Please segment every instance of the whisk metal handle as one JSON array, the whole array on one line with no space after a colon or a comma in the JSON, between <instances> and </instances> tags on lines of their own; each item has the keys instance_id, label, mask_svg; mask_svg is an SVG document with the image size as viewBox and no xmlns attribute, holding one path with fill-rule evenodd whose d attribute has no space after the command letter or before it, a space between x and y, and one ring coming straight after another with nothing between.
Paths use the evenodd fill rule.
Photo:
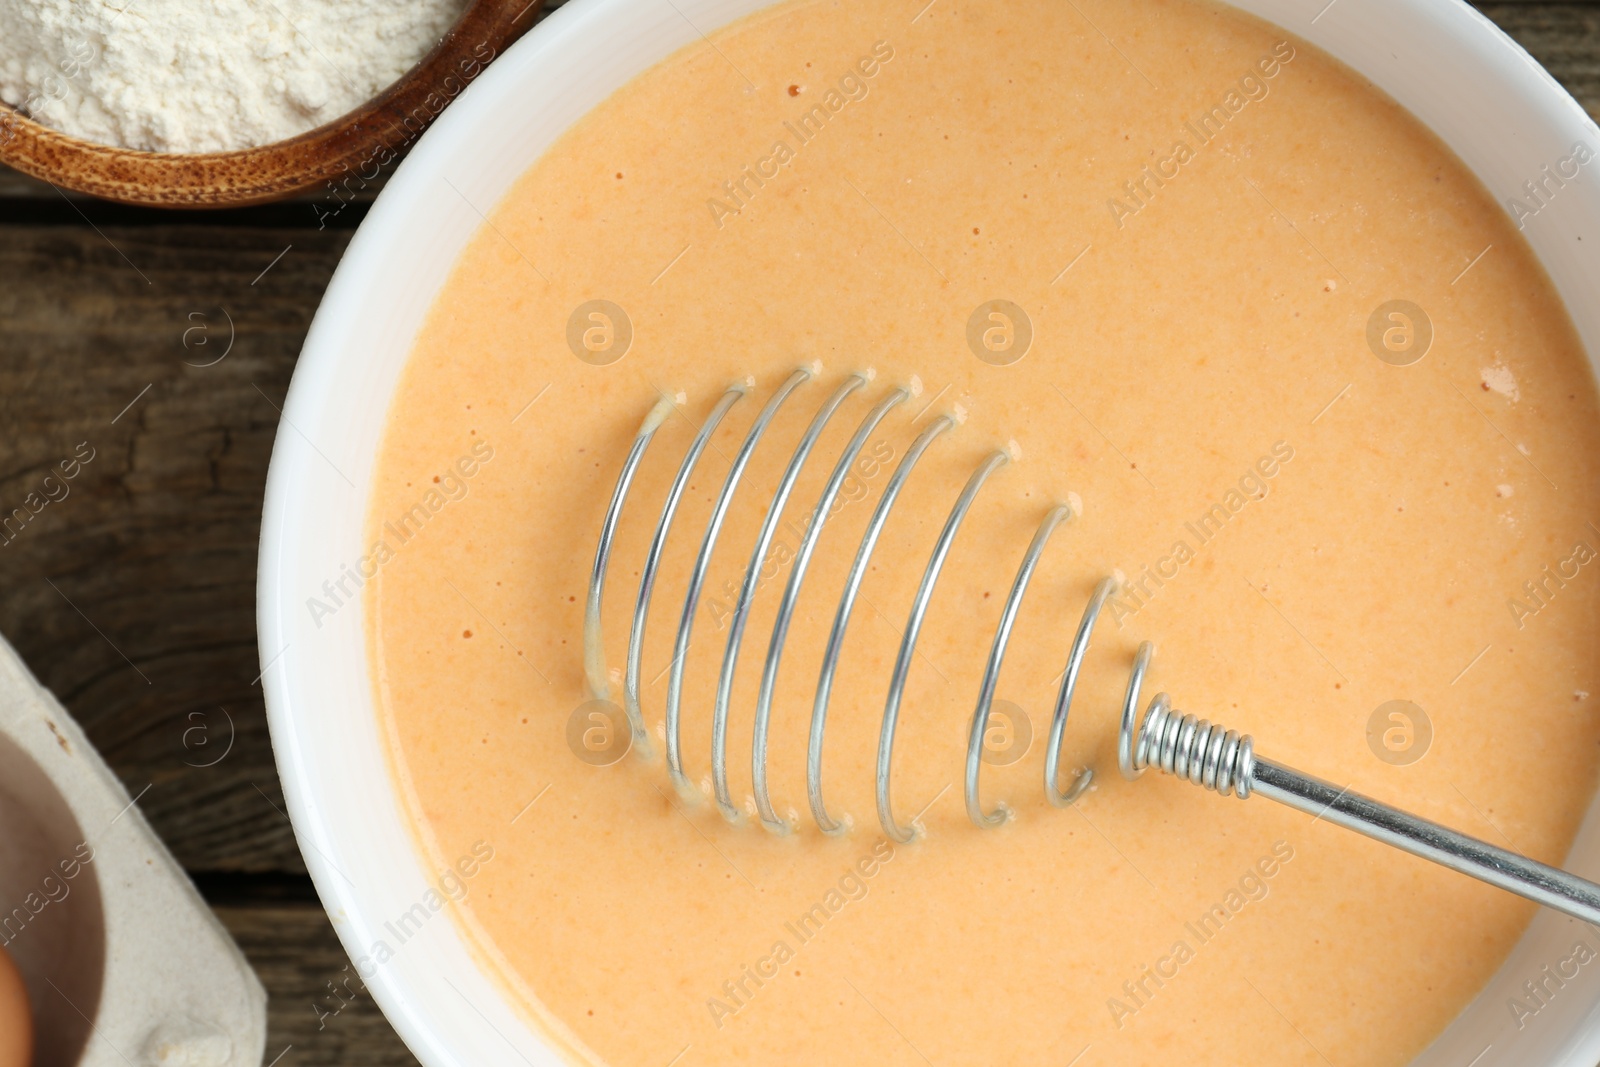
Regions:
<instances>
[{"instance_id":1,"label":"whisk metal handle","mask_svg":"<svg viewBox=\"0 0 1600 1067\"><path fill-rule=\"evenodd\" d=\"M1301 811L1336 824L1592 924L1600 923L1600 885L1572 874L1393 807L1255 754L1253 738L1172 708L1168 694L1158 693L1149 704L1135 740L1131 711L1153 650L1147 641L1139 649L1129 683L1119 739L1119 763L1125 778L1136 778L1149 766L1225 795L1232 793L1244 800L1257 793Z\"/></svg>"},{"instance_id":2,"label":"whisk metal handle","mask_svg":"<svg viewBox=\"0 0 1600 1067\"><path fill-rule=\"evenodd\" d=\"M1401 810L1257 755L1249 771L1250 791L1511 892L1591 924L1600 924L1600 885L1596 883Z\"/></svg>"}]
</instances>

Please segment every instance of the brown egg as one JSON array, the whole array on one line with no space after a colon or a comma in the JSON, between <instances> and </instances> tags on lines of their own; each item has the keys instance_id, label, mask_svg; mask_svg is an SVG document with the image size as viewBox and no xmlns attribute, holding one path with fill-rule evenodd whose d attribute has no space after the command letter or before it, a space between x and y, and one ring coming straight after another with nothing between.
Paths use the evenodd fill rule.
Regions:
<instances>
[{"instance_id":1,"label":"brown egg","mask_svg":"<svg viewBox=\"0 0 1600 1067\"><path fill-rule=\"evenodd\" d=\"M0 1067L29 1067L32 1057L33 1038L30 1008L26 990L20 974L4 949L0 949Z\"/></svg>"}]
</instances>

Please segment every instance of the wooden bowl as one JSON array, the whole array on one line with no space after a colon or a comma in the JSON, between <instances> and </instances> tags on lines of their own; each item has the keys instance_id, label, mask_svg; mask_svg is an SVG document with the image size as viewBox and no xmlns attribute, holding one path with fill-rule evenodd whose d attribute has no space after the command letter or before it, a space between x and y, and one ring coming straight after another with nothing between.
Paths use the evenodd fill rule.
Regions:
<instances>
[{"instance_id":1,"label":"wooden bowl","mask_svg":"<svg viewBox=\"0 0 1600 1067\"><path fill-rule=\"evenodd\" d=\"M33 121L14 108L0 102L0 163L59 187L127 204L193 209L238 207L278 200L315 187L327 187L333 208L383 175L455 96L535 21L544 0L473 0L454 26L415 67L373 99L340 118L286 140L254 148L217 153L177 154L129 150L74 138Z\"/></svg>"}]
</instances>

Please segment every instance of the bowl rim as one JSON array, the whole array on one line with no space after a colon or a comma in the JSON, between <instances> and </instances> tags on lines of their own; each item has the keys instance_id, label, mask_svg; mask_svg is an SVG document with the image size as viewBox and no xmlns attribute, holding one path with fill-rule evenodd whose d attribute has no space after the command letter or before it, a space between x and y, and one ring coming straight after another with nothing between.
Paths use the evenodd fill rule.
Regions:
<instances>
[{"instance_id":1,"label":"bowl rim","mask_svg":"<svg viewBox=\"0 0 1600 1067\"><path fill-rule=\"evenodd\" d=\"M167 153L123 148L74 137L32 119L16 107L0 100L0 163L57 187L128 205L199 209L243 207L280 200L322 183L357 176L363 188L377 178L497 56L536 22L543 0L471 0L449 30L404 75L352 110L290 138L250 148L208 153Z\"/></svg>"},{"instance_id":2,"label":"bowl rim","mask_svg":"<svg viewBox=\"0 0 1600 1067\"><path fill-rule=\"evenodd\" d=\"M315 736L331 714L370 714L375 721L365 640L357 659L320 678L291 645L305 626L297 595L328 572L295 570L316 541L336 539L325 504L339 493L321 445L360 480L369 475L376 446L352 440L346 425L359 420L348 395L338 395L354 365L368 359L364 382L385 417L396 372L381 365L383 356L403 364L410 351L377 354L373 337L392 318L420 322L420 313L368 292L397 258L458 249L483 224L480 209L463 210L433 183L454 177L457 195L484 193L483 208L499 201L515 179L482 178L482 157L530 149L505 147L504 110L521 107L531 84L560 90L541 101L559 124L567 96L587 92L553 74L611 61L634 39L649 36L658 59L745 14L772 6L775 0L675 0L666 18L682 18L692 33L660 19L651 0L582 0L559 8L477 81L419 143L380 195L346 252L312 325L283 410L268 476L258 586L258 625L268 719L288 808L311 876L351 958L364 951L363 933L384 918L380 888L350 882L339 866L355 855L351 833L393 830L378 824L400 809L399 787L387 780L383 797L357 802L338 779L346 763ZM1494 194L1516 195L1519 159L1569 145L1575 136L1600 144L1600 129L1554 79L1496 25L1460 0L1339 0L1307 10L1293 0L1230 0L1231 4L1324 49L1379 85L1444 140ZM558 1065L558 1035L532 1029L453 927L441 933L438 958L472 968L442 979L416 969L381 968L367 985L410 1049L429 1067L486 1063ZM1525 235L1554 280L1592 360L1600 353L1600 307L1590 314L1577 299L1600 288L1600 242L1580 245L1582 229L1600 227L1600 189L1589 182L1528 225ZM1600 968L1595 968L1585 994L1574 993L1550 1012L1567 1026L1540 1048L1545 1063L1589 1067L1600 1053ZM1479 996L1415 1064L1512 1063L1479 1044L1459 1056L1476 1031L1454 1033L1472 1015L1504 1014L1503 1003ZM1600 875L1600 801L1598 796L1574 844L1577 873ZM424 865L408 835L405 855L393 853L384 878L417 876ZM1536 931L1566 938L1569 920L1542 912L1519 944L1518 953ZM1460 141L1491 125L1505 141L1473 154ZM1427 74L1436 84L1406 97L1392 90L1393 79ZM361 676L340 694L318 692L318 682ZM1483 104L1484 84L1505 94L1503 108ZM432 244L428 232L466 228ZM617 82L623 84L652 65L643 61ZM472 1010L446 1002L453 988ZM1374 45L1373 26L1393 30ZM464 160L476 153L480 165L468 174ZM487 1021L495 1037L475 1041ZM368 500L357 490L362 520ZM1429 109L1450 121L1429 121Z\"/></svg>"}]
</instances>

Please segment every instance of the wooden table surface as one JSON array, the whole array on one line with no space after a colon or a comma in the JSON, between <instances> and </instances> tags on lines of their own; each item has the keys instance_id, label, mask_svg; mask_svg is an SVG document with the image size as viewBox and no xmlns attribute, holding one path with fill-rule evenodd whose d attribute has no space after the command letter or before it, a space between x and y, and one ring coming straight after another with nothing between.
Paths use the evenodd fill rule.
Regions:
<instances>
[{"instance_id":1,"label":"wooden table surface","mask_svg":"<svg viewBox=\"0 0 1600 1067\"><path fill-rule=\"evenodd\" d=\"M62 501L50 503L0 554L0 629L78 720L132 794L146 789L140 806L256 968L270 995L267 1059L286 1067L415 1063L367 995L334 997L332 987L360 989L313 890L285 813L262 706L254 616L254 582L264 479L282 402L307 328L365 204L354 203L321 228L309 200L223 213L164 213L80 199L0 168L0 512L18 506L49 468L87 441L95 456ZM1478 5L1543 63L1592 115L1600 116L1600 3L1523 2Z\"/></svg>"}]
</instances>

